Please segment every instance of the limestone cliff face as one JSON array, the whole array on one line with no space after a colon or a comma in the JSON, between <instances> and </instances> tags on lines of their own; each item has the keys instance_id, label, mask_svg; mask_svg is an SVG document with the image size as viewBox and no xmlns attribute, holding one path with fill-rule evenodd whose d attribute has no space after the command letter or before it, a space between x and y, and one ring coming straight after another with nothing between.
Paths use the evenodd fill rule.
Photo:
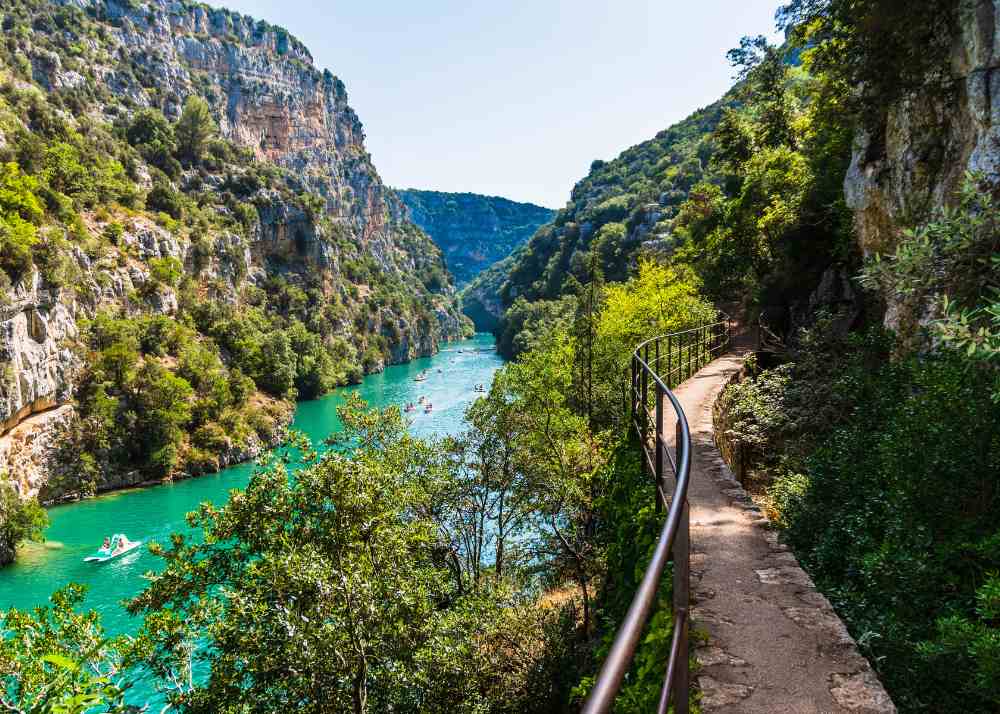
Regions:
<instances>
[{"instance_id":1,"label":"limestone cliff face","mask_svg":"<svg viewBox=\"0 0 1000 714\"><path fill-rule=\"evenodd\" d=\"M135 258L118 265L93 260L78 249L73 251L72 259L80 277L74 288L47 286L38 272L31 272L3 296L5 304L0 304L0 436L30 416L67 403L71 400L76 375L85 364L77 342L79 336L78 319L92 317L100 307L117 306L132 314L148 311L170 314L176 310L177 302L173 291L168 288L149 293L146 300L138 300L136 292L150 280L147 260L169 256L184 260L186 247L167 231L146 220L136 219L121 236L122 244Z\"/></svg>"},{"instance_id":2,"label":"limestone cliff face","mask_svg":"<svg viewBox=\"0 0 1000 714\"><path fill-rule=\"evenodd\" d=\"M883 138L863 133L858 138L844 186L848 204L854 212L856 233L864 255L893 250L902 237L902 230L927 218L936 209L951 204L966 172L980 172L994 185L1000 183L1000 2L989 0L960 0L959 20L952 45L946 92L928 91L911 95L888 108ZM894 329L923 316L901 314L906 309L889 301L886 323Z\"/></svg>"},{"instance_id":3,"label":"limestone cliff face","mask_svg":"<svg viewBox=\"0 0 1000 714\"><path fill-rule=\"evenodd\" d=\"M344 84L330 73L315 69L309 51L284 30L229 11L170 0L149 0L141 4L104 0L74 0L111 25L119 59L101 70L109 87L130 97L138 106L158 106L169 119L178 118L185 98L194 93L209 98L224 136L253 150L257 156L293 171L306 188L322 196L326 203L324 218L349 230L385 267L410 270L421 256L398 256L397 233L405 219L397 198L384 187L365 148L362 124L349 104ZM327 238L311 219L300 214L264 221L264 238L282 235ZM144 75L156 78L153 91L139 80Z\"/></svg>"},{"instance_id":4,"label":"limestone cliff face","mask_svg":"<svg viewBox=\"0 0 1000 714\"><path fill-rule=\"evenodd\" d=\"M77 336L77 327L70 311L59 296L43 289L36 276L29 283L19 285L8 305L0 306L0 363L6 372L0 380L0 433L5 432L32 413L52 407L69 399L73 373L79 366L79 359L66 344Z\"/></svg>"},{"instance_id":5,"label":"limestone cliff face","mask_svg":"<svg viewBox=\"0 0 1000 714\"><path fill-rule=\"evenodd\" d=\"M239 14L179 0L51 0L0 12L5 30L17 31L16 57L25 59L31 83L18 79L23 88L52 98L72 96L74 112L62 114L77 130L85 123L120 127L144 107L159 109L169 121L177 120L189 95L206 98L223 137L257 160L187 169L170 179L173 189L186 197L229 196L212 207L228 217L236 203L253 210L252 224L244 229L173 227L150 211L122 211L114 206L80 209L81 222L96 242L113 226L121 231L116 243L94 253L67 241L65 259L73 284L51 285L39 270L29 270L13 283L0 281L0 437L31 415L71 403L78 376L89 364L79 324L107 307L125 315L176 314L180 303L176 290L151 279L153 259L176 259L204 297L238 307L248 288L267 294L272 280L311 292L325 342L346 341L357 364L367 371L437 352L441 341L459 337L469 327L457 309L457 296L437 247L411 222L400 199L383 184L365 148L362 124L349 104L345 85L328 71L317 70L307 48L281 28ZM30 123L10 112L0 117L0 151ZM157 170L141 161L128 170L141 195L152 188ZM63 32L50 22L54 7L79 20ZM250 181L256 170L280 172L280 178L262 186ZM21 479L30 493L38 489L38 478ZM223 464L241 456L221 454ZM47 225L46 230L66 232L62 226ZM233 188L246 178L250 188ZM0 73L13 72L0 61Z\"/></svg>"}]
</instances>

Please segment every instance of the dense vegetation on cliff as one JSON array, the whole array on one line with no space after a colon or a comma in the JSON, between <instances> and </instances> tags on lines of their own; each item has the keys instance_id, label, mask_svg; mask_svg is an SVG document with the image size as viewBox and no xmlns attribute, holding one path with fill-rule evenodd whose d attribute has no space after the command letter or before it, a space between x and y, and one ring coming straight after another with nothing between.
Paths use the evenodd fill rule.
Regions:
<instances>
[{"instance_id":1,"label":"dense vegetation on cliff","mask_svg":"<svg viewBox=\"0 0 1000 714\"><path fill-rule=\"evenodd\" d=\"M746 477L842 616L902 711L992 711L1000 702L996 668L996 512L993 495L998 471L997 412L997 211L993 203L996 152L987 128L934 108L976 103L992 49L976 39L993 32L993 14L972 14L968 4L799 1L783 7L778 17L791 31L783 48L751 37L730 53L740 80L710 118L686 139L687 154L644 163L642 151L664 150L655 140L631 150L614 162L610 193L592 194L613 216L596 211L589 191L609 169L600 162L574 192L574 201L515 256L507 276L489 276L506 309L497 334L506 354L532 353L551 324L571 324L576 298L599 279L621 280L643 256L663 262L733 314L754 321L759 315L786 343L725 397L724 410L733 421L728 436L757 461ZM678 173L692 178L674 198L653 191ZM973 173L960 182L967 167L985 167L991 175Z\"/></svg>"},{"instance_id":2,"label":"dense vegetation on cliff","mask_svg":"<svg viewBox=\"0 0 1000 714\"><path fill-rule=\"evenodd\" d=\"M458 337L466 330L441 253L404 215L403 205L381 184L363 146L361 129L339 80L312 67L308 51L282 29L236 14L192 4L91 2L62 4L40 0L15 0L0 9L0 321L0 423L4 431L25 415L63 402L76 404L75 416L58 440L61 458L40 477L8 472L22 493L41 489L47 498L185 473L198 473L255 454L279 437L294 398L313 398L373 370L436 350L440 340ZM262 119L270 110L286 115L284 126ZM314 119L327 128L318 134L304 124Z\"/></svg>"},{"instance_id":3,"label":"dense vegetation on cliff","mask_svg":"<svg viewBox=\"0 0 1000 714\"><path fill-rule=\"evenodd\" d=\"M395 190L405 204L414 223L424 230L441 250L446 264L459 286L465 285L491 265L504 259L531 237L537 228L551 220L555 212L550 209L528 203L515 202L504 198L467 193L452 193L411 189Z\"/></svg>"},{"instance_id":4,"label":"dense vegetation on cliff","mask_svg":"<svg viewBox=\"0 0 1000 714\"><path fill-rule=\"evenodd\" d=\"M791 41L802 54L804 76L775 61L776 49L751 39L736 54L753 93L731 123L741 129L719 144L719 154L738 188L701 203L678 256L696 266L710 286L716 263L713 235L733 247L722 251L765 313L764 320L785 340L722 398L730 439L742 447L750 469L744 478L785 531L787 540L848 625L901 711L986 712L1000 705L996 619L997 513L994 495L1000 470L995 352L998 214L992 199L994 181L971 173L961 182L947 178L966 170L930 154L900 197L912 210L896 225L874 220L883 187L863 186L864 166L881 165L897 176L912 169L896 159L900 126L913 121L911 101L959 102L958 78L943 71L952 55L967 51L966 36L983 30L966 15L959 24L959 3L797 2L784 9L784 19L795 23ZM781 281L811 274L796 265L807 248L806 264L825 269L810 295L797 294ZM941 203L923 202L918 181L931 176ZM935 143L949 132L947 124L930 122L925 129ZM872 143L851 155L851 139L858 132ZM741 136L772 139L747 145ZM904 143L926 139L903 135ZM781 189L768 198L768 186Z\"/></svg>"},{"instance_id":5,"label":"dense vegetation on cliff","mask_svg":"<svg viewBox=\"0 0 1000 714\"><path fill-rule=\"evenodd\" d=\"M514 354L512 347L524 325L526 310L541 309L544 301L556 303L564 295L572 293L574 283L589 283L592 256L596 256L604 277L611 282L626 279L644 245L652 252L672 247L667 231L670 221L693 186L713 173L709 164L715 149L711 135L730 99L725 99L695 113L644 143L628 149L612 161L594 160L589 174L574 187L569 202L516 253L504 275L484 274L465 290L466 295L474 294L500 317L501 350L509 356Z\"/></svg>"}]
</instances>

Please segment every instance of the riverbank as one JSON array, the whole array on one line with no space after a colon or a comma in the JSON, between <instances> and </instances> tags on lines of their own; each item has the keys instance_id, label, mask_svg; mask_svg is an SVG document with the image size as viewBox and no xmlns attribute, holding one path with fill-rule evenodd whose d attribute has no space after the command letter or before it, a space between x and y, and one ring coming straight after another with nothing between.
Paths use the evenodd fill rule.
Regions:
<instances>
[{"instance_id":1,"label":"riverbank","mask_svg":"<svg viewBox=\"0 0 1000 714\"><path fill-rule=\"evenodd\" d=\"M229 431L219 433L212 449L186 447L177 468L166 476L154 477L139 469L122 469L110 464L94 464L90 474L82 473L73 448L74 432L84 429L72 404L60 404L27 417L0 435L0 478L8 478L21 498L36 498L46 507L75 502L116 491L153 486L216 473L223 469L252 461L264 453L286 443L297 407L303 403L274 398L257 391L247 402L247 408L257 416L249 433L235 434ZM432 358L436 355L382 366L362 379L367 379L393 368ZM356 388L359 384L350 384L333 391ZM448 341L444 345L456 345L464 341Z\"/></svg>"},{"instance_id":2,"label":"riverbank","mask_svg":"<svg viewBox=\"0 0 1000 714\"><path fill-rule=\"evenodd\" d=\"M121 531L134 540L167 542L171 533L188 531L184 516L203 502L222 503L233 488L243 488L253 473L254 465L246 462L208 475L146 487L117 491L48 509L51 523L46 532L46 543L22 545L15 563L0 570L0 604L25 610L46 603L53 590L73 581L89 587L84 607L99 611L110 634L133 633L140 623L127 615L119 603L136 595L144 586L143 572L159 568L159 562L144 549L97 567L83 562L107 534ZM291 428L303 433L322 449L322 441L340 427L336 411L350 393L357 393L371 405L383 408L417 401L422 396L433 405L432 413L410 413L411 431L417 436L436 437L460 433L464 428L464 412L477 396L475 384L489 385L503 361L494 352L492 335L479 335L472 339L449 344L437 355L386 368L384 372L367 376L359 385L343 388L324 398L298 403ZM427 372L427 381L413 381L420 372Z\"/></svg>"}]
</instances>

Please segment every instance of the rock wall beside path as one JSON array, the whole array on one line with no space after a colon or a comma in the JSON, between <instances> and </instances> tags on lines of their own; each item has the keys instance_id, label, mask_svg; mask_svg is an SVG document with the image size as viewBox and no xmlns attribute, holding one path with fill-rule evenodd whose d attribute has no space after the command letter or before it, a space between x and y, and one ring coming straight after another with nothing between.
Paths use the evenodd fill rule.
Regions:
<instances>
[{"instance_id":1,"label":"rock wall beside path","mask_svg":"<svg viewBox=\"0 0 1000 714\"><path fill-rule=\"evenodd\" d=\"M905 237L904 230L927 220L939 208L956 205L956 194L968 171L980 173L992 187L1000 186L1000 0L958 0L958 20L950 38L951 51L940 71L945 76L944 89L931 82L925 90L912 93L889 105L882 125L876 130L863 131L856 137L852 160L844 182L845 199L854 216L855 233L864 255L892 252ZM887 295L886 325L905 336L914 332L929 315L913 314L913 308L898 296Z\"/></svg>"}]
</instances>

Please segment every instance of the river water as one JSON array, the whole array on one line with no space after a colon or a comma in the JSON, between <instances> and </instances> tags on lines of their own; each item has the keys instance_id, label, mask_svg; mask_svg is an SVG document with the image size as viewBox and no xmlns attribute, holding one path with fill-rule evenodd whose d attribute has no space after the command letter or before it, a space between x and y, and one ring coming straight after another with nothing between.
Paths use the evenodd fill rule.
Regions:
<instances>
[{"instance_id":1,"label":"river water","mask_svg":"<svg viewBox=\"0 0 1000 714\"><path fill-rule=\"evenodd\" d=\"M133 540L168 542L170 533L189 530L183 516L203 501L224 502L230 489L245 487L254 466L245 463L214 474L147 488L124 491L49 509L50 522L46 545L28 544L21 548L16 563L0 570L0 610L12 607L23 609L45 604L53 591L72 581L89 587L84 607L98 611L109 634L134 632L141 622L127 614L120 603L143 590L143 572L158 569L160 563L143 548L101 566L82 562L98 547L105 535L121 532ZM469 340L449 344L438 355L387 368L383 373L366 377L360 385L340 390L322 399L298 403L293 426L318 443L338 428L337 407L343 403L347 392L358 392L371 406L403 405L425 395L433 404L433 412L427 415L421 410L409 414L412 433L421 436L441 436L461 432L465 408L475 399L474 384L489 385L502 362L494 350L493 336L482 334ZM417 383L413 378L426 369L428 380Z\"/></svg>"}]
</instances>

